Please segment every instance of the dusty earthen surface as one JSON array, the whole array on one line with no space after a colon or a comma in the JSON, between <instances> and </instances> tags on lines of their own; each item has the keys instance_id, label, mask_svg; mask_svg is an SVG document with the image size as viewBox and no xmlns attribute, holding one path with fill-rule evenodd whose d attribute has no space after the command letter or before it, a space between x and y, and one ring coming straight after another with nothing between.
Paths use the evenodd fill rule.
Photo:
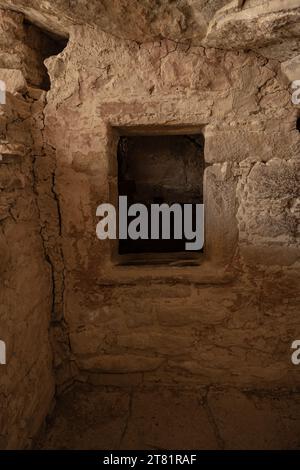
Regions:
<instances>
[{"instance_id":1,"label":"dusty earthen surface","mask_svg":"<svg viewBox=\"0 0 300 470\"><path fill-rule=\"evenodd\" d=\"M272 392L261 390L250 390L202 388L192 389L175 386L171 387L156 386L151 388L135 387L131 389L110 387L89 386L80 384L76 386L73 390L62 395L58 401L56 409L35 444L35 448L50 449L136 450L170 450L174 449L211 450L244 450L299 449L300 413L299 394L278 390Z\"/></svg>"},{"instance_id":2,"label":"dusty earthen surface","mask_svg":"<svg viewBox=\"0 0 300 470\"><path fill-rule=\"evenodd\" d=\"M25 22L22 13L1 11L0 76L8 85L7 103L1 106L0 183L1 322L0 339L7 340L9 364L0 370L1 415L0 448L28 448L52 406L56 386L57 408L41 447L182 448L299 448L299 371L291 362L291 344L299 335L299 235L300 219L299 168L300 135L297 126L299 107L292 104L289 77L297 75L298 6L292 0L283 12L276 2L246 1L242 11L235 1L224 14L217 11L226 1L198 13L196 34L191 24L180 34L176 18L171 35L162 33L165 17L156 11L158 21L149 21L146 6L144 26L133 39L130 20L123 31L114 19L118 12L115 1L106 6L107 16L95 15L93 5L79 23L75 7L66 22L61 12L65 2L31 2L0 2L26 14L26 18L56 34L52 36ZM204 201L206 209L206 243L199 266L125 266L114 261L114 244L96 240L96 207L103 202L117 201L117 148L119 135L155 134L203 134L205 141ZM177 2L177 10L169 10L174 17L188 4L196 9L194 2ZM86 383L61 396L65 389L80 380ZM172 410L178 410L182 427L178 426ZM161 1L165 13L171 6ZM93 24L100 17L106 24ZM236 425L242 411L245 418ZM129 19L136 18L129 9Z\"/></svg>"}]
</instances>

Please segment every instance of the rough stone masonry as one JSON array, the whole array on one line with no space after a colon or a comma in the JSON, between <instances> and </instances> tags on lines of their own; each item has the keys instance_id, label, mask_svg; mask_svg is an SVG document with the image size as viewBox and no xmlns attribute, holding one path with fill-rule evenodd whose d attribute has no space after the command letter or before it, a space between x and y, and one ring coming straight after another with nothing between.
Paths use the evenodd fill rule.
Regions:
<instances>
[{"instance_id":1,"label":"rough stone masonry","mask_svg":"<svg viewBox=\"0 0 300 470\"><path fill-rule=\"evenodd\" d=\"M48 414L64 408L58 400L78 400L78 409L100 402L111 399L113 404L103 411L108 428L114 420L114 408L121 413L117 446L150 445L162 448L185 445L185 428L169 442L165 428L151 441L136 444L135 426L148 414L142 403L159 403L156 416L168 406L183 406L180 417L189 412L198 419L190 443L205 422L209 433L198 445L202 448L299 446L300 410L299 400L300 370L290 361L292 341L300 338L299 299L300 158L299 106L292 103L291 81L300 79L300 4L297 0L195 1L114 0L88 1L0 0L0 79L7 83L6 104L0 106L0 324L0 340L6 341L7 365L0 365L0 449L31 448ZM200 263L123 264L114 261L114 244L96 239L96 207L118 198L117 150L119 135L188 135L200 132L204 137L204 200L206 215L206 246ZM283 436L263 442L252 438L257 434L251 417L262 408L266 434L277 427ZM239 431L231 426L244 409L248 431L240 442ZM62 440L52 436L47 445L59 446ZM172 398L182 389L183 397L180 405ZM66 446L76 445L65 433Z\"/></svg>"}]
</instances>

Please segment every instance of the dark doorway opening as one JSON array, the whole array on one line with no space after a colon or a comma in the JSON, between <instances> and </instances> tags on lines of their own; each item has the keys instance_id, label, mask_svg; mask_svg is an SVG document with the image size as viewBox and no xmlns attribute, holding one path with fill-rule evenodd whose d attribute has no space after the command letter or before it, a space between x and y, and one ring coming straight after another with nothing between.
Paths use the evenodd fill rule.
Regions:
<instances>
[{"instance_id":1,"label":"dark doorway opening","mask_svg":"<svg viewBox=\"0 0 300 470\"><path fill-rule=\"evenodd\" d=\"M193 204L193 229L196 230L196 204L203 204L204 145L204 138L202 134L196 135L148 135L126 136L120 137L118 147L118 188L119 196L127 196L128 204L143 203L148 209L148 224L150 233L151 221L151 204L179 204L183 208L185 204ZM183 238L179 240L174 238L174 218L171 212L171 239L162 239L162 224L160 224L160 235L158 240L129 240L119 240L119 254L164 253L180 253L185 251L186 240L183 233ZM128 223L132 220L128 217Z\"/></svg>"},{"instance_id":2,"label":"dark doorway opening","mask_svg":"<svg viewBox=\"0 0 300 470\"><path fill-rule=\"evenodd\" d=\"M67 38L60 37L35 25L24 19L23 26L24 24L24 41L28 49L28 53L25 62L25 73L27 81L30 85L44 90L49 91L51 86L50 79L47 69L44 63L45 60L51 56L55 56L61 53L66 47L68 42Z\"/></svg>"}]
</instances>

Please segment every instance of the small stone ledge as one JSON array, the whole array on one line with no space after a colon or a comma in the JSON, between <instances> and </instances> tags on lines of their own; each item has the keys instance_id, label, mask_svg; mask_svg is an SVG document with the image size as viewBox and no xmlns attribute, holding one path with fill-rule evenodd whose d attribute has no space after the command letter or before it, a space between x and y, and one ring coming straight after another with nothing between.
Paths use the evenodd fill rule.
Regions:
<instances>
[{"instance_id":1,"label":"small stone ledge","mask_svg":"<svg viewBox=\"0 0 300 470\"><path fill-rule=\"evenodd\" d=\"M24 145L18 144L0 143L0 164L7 164L19 162L26 153L26 148Z\"/></svg>"},{"instance_id":2,"label":"small stone ledge","mask_svg":"<svg viewBox=\"0 0 300 470\"><path fill-rule=\"evenodd\" d=\"M154 271L152 266L120 266L112 266L106 270L104 274L98 278L97 285L126 285L130 284L134 285L138 282L139 284L152 282L156 282L190 284L224 284L231 283L236 277L234 270L229 270L225 267L221 265L215 265L206 260L202 265L185 267L156 266Z\"/></svg>"}]
</instances>

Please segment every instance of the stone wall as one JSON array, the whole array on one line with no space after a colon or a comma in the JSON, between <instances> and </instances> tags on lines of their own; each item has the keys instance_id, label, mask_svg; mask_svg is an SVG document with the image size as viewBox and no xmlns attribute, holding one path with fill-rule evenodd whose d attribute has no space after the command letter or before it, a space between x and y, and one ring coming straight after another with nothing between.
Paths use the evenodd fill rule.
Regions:
<instances>
[{"instance_id":1,"label":"stone wall","mask_svg":"<svg viewBox=\"0 0 300 470\"><path fill-rule=\"evenodd\" d=\"M299 131L295 128L298 110L292 104L288 85L280 75L280 63L258 56L252 52L228 52L184 45L166 40L142 45L118 39L87 27L75 27L71 31L68 47L58 56L45 61L52 81L45 113L44 139L51 149L49 161L56 157L55 189L60 209L62 258L51 262L59 275L63 263L65 273L58 286L64 319L52 329L57 358L56 369L58 384L62 386L74 377L105 383L122 383L126 382L228 384L256 387L295 386L299 381L290 360L290 346L300 327L298 316L299 291ZM175 267L120 266L112 262L112 245L96 239L96 207L103 202L115 201L117 194L117 134L186 133L200 129L204 133L206 164L204 190L207 222L204 262L198 267Z\"/></svg>"},{"instance_id":2,"label":"stone wall","mask_svg":"<svg viewBox=\"0 0 300 470\"><path fill-rule=\"evenodd\" d=\"M41 220L39 205L37 198L38 192L36 173L37 162L45 156L42 133L44 125L43 112L46 100L46 92L40 88L47 80L47 74L42 61L43 43L47 43L47 39L33 27L23 24L23 15L1 11L0 16L1 45L0 50L0 79L5 81L7 87L6 104L0 105L0 286L0 339L6 343L7 351L6 366L2 365L0 371L0 449L28 448L49 411L55 388L52 361L52 355L48 333L53 301L53 291L52 272L43 235L44 227ZM27 45L32 39L32 34L36 35L32 49Z\"/></svg>"},{"instance_id":3,"label":"stone wall","mask_svg":"<svg viewBox=\"0 0 300 470\"><path fill-rule=\"evenodd\" d=\"M290 346L299 333L299 150L300 136L296 123L299 111L291 102L289 85L281 74L280 63L251 52L224 51L169 40L141 43L119 39L90 26L68 26L70 37L68 46L38 29L24 21L22 14L1 11L0 76L8 85L7 104L1 107L0 176L0 297L0 339L7 342L9 367L1 367L0 448L28 447L50 409L56 383L58 393L76 379L106 385L146 384L154 387L158 385L235 386L246 389L285 387L298 387L297 369L290 362ZM113 260L114 243L96 240L96 207L103 202L115 202L117 197L117 149L119 135L153 135L203 133L205 140L204 202L206 209L206 241L202 262L197 266L123 266ZM222 34L239 12L233 9L223 24ZM290 26L297 15L292 7L285 24ZM273 22L266 46L273 41L275 26ZM206 33L214 41L213 24ZM51 80L51 89L43 60L53 54L45 61ZM247 7L256 9L256 2L247 1ZM269 24L270 9L262 22ZM207 15L208 22L215 11Z\"/></svg>"}]
</instances>

